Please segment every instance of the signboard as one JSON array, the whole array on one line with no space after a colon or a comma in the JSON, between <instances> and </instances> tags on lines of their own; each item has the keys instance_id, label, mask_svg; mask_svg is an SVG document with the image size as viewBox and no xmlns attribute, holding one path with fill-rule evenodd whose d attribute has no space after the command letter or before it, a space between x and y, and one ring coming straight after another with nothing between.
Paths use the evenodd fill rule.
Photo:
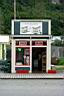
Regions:
<instances>
[{"instance_id":1,"label":"signboard","mask_svg":"<svg viewBox=\"0 0 64 96\"><path fill-rule=\"evenodd\" d=\"M26 46L27 45L27 41L19 41L19 45L22 46Z\"/></svg>"},{"instance_id":2,"label":"signboard","mask_svg":"<svg viewBox=\"0 0 64 96\"><path fill-rule=\"evenodd\" d=\"M43 41L32 41L32 45L35 46L42 46L43 45Z\"/></svg>"},{"instance_id":3,"label":"signboard","mask_svg":"<svg viewBox=\"0 0 64 96\"><path fill-rule=\"evenodd\" d=\"M41 41L37 40L39 41L32 41L32 45L35 46L47 46L47 41Z\"/></svg>"},{"instance_id":4,"label":"signboard","mask_svg":"<svg viewBox=\"0 0 64 96\"><path fill-rule=\"evenodd\" d=\"M39 45L43 45L43 41L35 41L35 45L37 46L37 45L41 46Z\"/></svg>"},{"instance_id":5,"label":"signboard","mask_svg":"<svg viewBox=\"0 0 64 96\"><path fill-rule=\"evenodd\" d=\"M42 22L20 22L20 34L42 34Z\"/></svg>"},{"instance_id":6,"label":"signboard","mask_svg":"<svg viewBox=\"0 0 64 96\"><path fill-rule=\"evenodd\" d=\"M16 41L16 46L29 46L30 45L30 41L27 41L23 40L21 41Z\"/></svg>"}]
</instances>

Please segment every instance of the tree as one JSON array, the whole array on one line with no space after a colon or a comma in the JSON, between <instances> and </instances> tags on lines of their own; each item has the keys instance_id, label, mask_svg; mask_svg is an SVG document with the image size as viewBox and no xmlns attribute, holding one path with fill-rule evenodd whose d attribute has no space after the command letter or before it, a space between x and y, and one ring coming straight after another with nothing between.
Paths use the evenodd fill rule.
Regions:
<instances>
[{"instance_id":1,"label":"tree","mask_svg":"<svg viewBox=\"0 0 64 96\"><path fill-rule=\"evenodd\" d=\"M2 12L1 7L0 8L0 34L4 34L4 26L2 25L4 25Z\"/></svg>"},{"instance_id":2,"label":"tree","mask_svg":"<svg viewBox=\"0 0 64 96\"><path fill-rule=\"evenodd\" d=\"M64 35L64 6L63 2L62 4L57 4L55 5L50 2L50 0L16 0L17 2L16 1L17 5L16 3L17 7L16 5L17 15L16 13L17 19L51 19L52 23L52 35ZM1 20L0 28L1 32L0 33L5 34L11 34L11 21L14 17L14 11L13 4L14 6L13 2L14 4L13 0L0 0L0 22Z\"/></svg>"}]
</instances>

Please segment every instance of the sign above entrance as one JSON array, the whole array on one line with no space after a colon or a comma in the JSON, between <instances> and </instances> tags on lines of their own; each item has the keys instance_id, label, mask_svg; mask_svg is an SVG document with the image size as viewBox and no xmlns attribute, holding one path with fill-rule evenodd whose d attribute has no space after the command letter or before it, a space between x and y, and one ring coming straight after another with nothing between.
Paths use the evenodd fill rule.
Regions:
<instances>
[{"instance_id":1,"label":"sign above entrance","mask_svg":"<svg viewBox=\"0 0 64 96\"><path fill-rule=\"evenodd\" d=\"M23 20L22 19L20 20L12 20L12 35L22 35L20 36L25 35L51 35L51 20L46 20L48 19L44 20L39 19L41 20L31 19L32 20L27 19Z\"/></svg>"},{"instance_id":2,"label":"sign above entrance","mask_svg":"<svg viewBox=\"0 0 64 96\"><path fill-rule=\"evenodd\" d=\"M27 41L21 41L20 40L19 45L24 46L28 45L27 44Z\"/></svg>"},{"instance_id":3,"label":"sign above entrance","mask_svg":"<svg viewBox=\"0 0 64 96\"><path fill-rule=\"evenodd\" d=\"M22 40L20 41L16 41L16 46L29 46L30 45L30 41L27 41L23 40L25 41Z\"/></svg>"},{"instance_id":4,"label":"sign above entrance","mask_svg":"<svg viewBox=\"0 0 64 96\"><path fill-rule=\"evenodd\" d=\"M32 41L32 45L35 46L47 46L47 41Z\"/></svg>"},{"instance_id":5,"label":"sign above entrance","mask_svg":"<svg viewBox=\"0 0 64 96\"><path fill-rule=\"evenodd\" d=\"M20 34L42 34L42 22L20 22Z\"/></svg>"},{"instance_id":6,"label":"sign above entrance","mask_svg":"<svg viewBox=\"0 0 64 96\"><path fill-rule=\"evenodd\" d=\"M43 41L35 41L35 45L37 46L38 45L43 45Z\"/></svg>"}]
</instances>

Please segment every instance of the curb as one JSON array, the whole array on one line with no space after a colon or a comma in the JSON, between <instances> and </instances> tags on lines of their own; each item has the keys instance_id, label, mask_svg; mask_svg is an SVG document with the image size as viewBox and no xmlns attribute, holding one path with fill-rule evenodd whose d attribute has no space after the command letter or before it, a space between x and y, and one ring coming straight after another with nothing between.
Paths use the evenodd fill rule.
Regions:
<instances>
[{"instance_id":1,"label":"curb","mask_svg":"<svg viewBox=\"0 0 64 96\"><path fill-rule=\"evenodd\" d=\"M54 75L50 74L42 74L44 75L40 74L0 74L0 79L64 79L64 78L63 74L58 75L60 74L52 74Z\"/></svg>"}]
</instances>

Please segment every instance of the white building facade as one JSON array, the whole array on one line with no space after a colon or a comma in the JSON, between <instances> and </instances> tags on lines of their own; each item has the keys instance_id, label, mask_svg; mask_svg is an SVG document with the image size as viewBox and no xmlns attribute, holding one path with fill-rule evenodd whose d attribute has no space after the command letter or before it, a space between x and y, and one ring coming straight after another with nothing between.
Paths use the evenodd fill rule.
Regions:
<instances>
[{"instance_id":1,"label":"white building facade","mask_svg":"<svg viewBox=\"0 0 64 96\"><path fill-rule=\"evenodd\" d=\"M11 42L12 46L11 47L12 52L11 50L11 72L14 73L45 73L49 71L47 70L51 70L51 20L44 20L38 19L40 20L12 20L12 27Z\"/></svg>"}]
</instances>

